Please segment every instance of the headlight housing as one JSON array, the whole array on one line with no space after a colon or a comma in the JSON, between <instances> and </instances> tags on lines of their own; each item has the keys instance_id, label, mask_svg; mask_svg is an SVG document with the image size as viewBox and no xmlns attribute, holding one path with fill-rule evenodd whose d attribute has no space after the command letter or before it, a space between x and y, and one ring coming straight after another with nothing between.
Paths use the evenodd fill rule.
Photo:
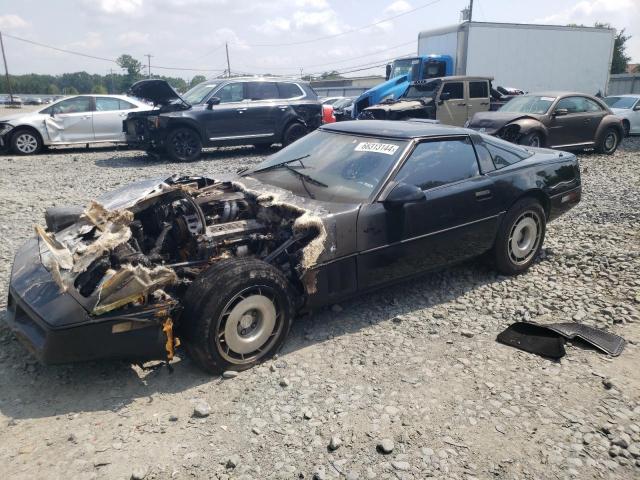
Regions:
<instances>
[{"instance_id":1,"label":"headlight housing","mask_svg":"<svg viewBox=\"0 0 640 480\"><path fill-rule=\"evenodd\" d=\"M4 123L5 124L0 123L0 136L3 136L14 128L12 125Z\"/></svg>"}]
</instances>

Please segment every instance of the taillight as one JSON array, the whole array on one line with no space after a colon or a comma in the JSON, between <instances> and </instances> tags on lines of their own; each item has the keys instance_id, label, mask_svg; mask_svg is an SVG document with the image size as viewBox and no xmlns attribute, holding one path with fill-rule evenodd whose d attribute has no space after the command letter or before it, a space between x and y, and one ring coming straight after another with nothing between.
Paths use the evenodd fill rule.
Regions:
<instances>
[{"instance_id":1,"label":"taillight","mask_svg":"<svg viewBox=\"0 0 640 480\"><path fill-rule=\"evenodd\" d=\"M336 122L336 118L335 118L333 106L329 105L322 105L322 122L323 124Z\"/></svg>"}]
</instances>

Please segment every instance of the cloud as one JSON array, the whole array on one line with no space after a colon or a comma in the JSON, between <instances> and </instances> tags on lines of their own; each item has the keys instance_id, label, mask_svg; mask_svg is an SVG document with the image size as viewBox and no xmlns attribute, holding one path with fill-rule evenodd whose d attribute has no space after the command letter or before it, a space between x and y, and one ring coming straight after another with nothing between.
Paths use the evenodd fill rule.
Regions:
<instances>
[{"instance_id":1,"label":"cloud","mask_svg":"<svg viewBox=\"0 0 640 480\"><path fill-rule=\"evenodd\" d=\"M330 9L328 2L325 0L293 0L293 5L299 8L323 9Z\"/></svg>"},{"instance_id":2,"label":"cloud","mask_svg":"<svg viewBox=\"0 0 640 480\"><path fill-rule=\"evenodd\" d=\"M5 29L16 29L25 28L29 26L28 22L18 15L12 14L7 14L5 15L0 15L0 29L4 30Z\"/></svg>"},{"instance_id":3,"label":"cloud","mask_svg":"<svg viewBox=\"0 0 640 480\"><path fill-rule=\"evenodd\" d=\"M131 31L118 35L118 41L120 45L125 46L148 45L150 42L150 36L148 33L144 33L135 31Z\"/></svg>"},{"instance_id":4,"label":"cloud","mask_svg":"<svg viewBox=\"0 0 640 480\"><path fill-rule=\"evenodd\" d=\"M537 22L550 23L559 23L563 24L570 23L585 23L592 24L596 21L607 21L606 18L610 16L618 17L622 20L628 20L630 11L636 9L638 5L635 0L581 0L571 7L537 20Z\"/></svg>"},{"instance_id":5,"label":"cloud","mask_svg":"<svg viewBox=\"0 0 640 480\"><path fill-rule=\"evenodd\" d=\"M97 32L88 32L87 36L82 40L71 43L66 46L74 49L84 50L83 49L89 50L93 50L102 46L103 44L102 34Z\"/></svg>"},{"instance_id":6,"label":"cloud","mask_svg":"<svg viewBox=\"0 0 640 480\"><path fill-rule=\"evenodd\" d=\"M340 33L342 30L339 25L340 23L338 16L333 9L326 9L314 12L298 11L293 14L292 18L292 22L296 29L297 30L314 31L329 35Z\"/></svg>"},{"instance_id":7,"label":"cloud","mask_svg":"<svg viewBox=\"0 0 640 480\"><path fill-rule=\"evenodd\" d=\"M138 13L143 6L144 0L102 0L92 1L86 2L95 5L103 12L109 14L122 14L129 15Z\"/></svg>"},{"instance_id":8,"label":"cloud","mask_svg":"<svg viewBox=\"0 0 640 480\"><path fill-rule=\"evenodd\" d=\"M277 17L275 18L266 20L263 24L259 25L253 26L251 28L261 33L269 35L271 34L275 34L291 30L291 21L285 18L281 17Z\"/></svg>"},{"instance_id":9,"label":"cloud","mask_svg":"<svg viewBox=\"0 0 640 480\"><path fill-rule=\"evenodd\" d=\"M407 12L413 8L407 1L403 0L396 0L385 8L384 13L388 15L395 15Z\"/></svg>"}]
</instances>

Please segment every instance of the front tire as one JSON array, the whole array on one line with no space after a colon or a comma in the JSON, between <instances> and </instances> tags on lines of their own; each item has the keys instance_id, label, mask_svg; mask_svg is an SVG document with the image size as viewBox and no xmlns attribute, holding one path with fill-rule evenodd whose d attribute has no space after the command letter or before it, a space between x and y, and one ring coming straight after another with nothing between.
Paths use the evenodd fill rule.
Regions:
<instances>
[{"instance_id":1,"label":"front tire","mask_svg":"<svg viewBox=\"0 0 640 480\"><path fill-rule=\"evenodd\" d=\"M39 135L29 129L20 129L12 135L11 144L13 152L19 155L28 155L37 154L42 148L42 141Z\"/></svg>"},{"instance_id":2,"label":"front tire","mask_svg":"<svg viewBox=\"0 0 640 480\"><path fill-rule=\"evenodd\" d=\"M294 304L291 286L282 272L271 265L256 259L242 259L235 258L222 260L214 264L196 279L189 288L185 296L185 310L180 317L187 351L193 360L206 371L215 375L228 370L242 371L249 368L273 355L282 345L290 328L294 313Z\"/></svg>"},{"instance_id":3,"label":"front tire","mask_svg":"<svg viewBox=\"0 0 640 480\"><path fill-rule=\"evenodd\" d=\"M619 144L620 139L618 131L614 128L608 128L604 133L601 140L596 147L597 153L610 155L615 152Z\"/></svg>"},{"instance_id":4,"label":"front tire","mask_svg":"<svg viewBox=\"0 0 640 480\"><path fill-rule=\"evenodd\" d=\"M166 142L166 152L170 159L177 162L189 162L197 160L200 157L202 149L202 142L197 132L190 128L178 128L171 131L168 136Z\"/></svg>"},{"instance_id":5,"label":"front tire","mask_svg":"<svg viewBox=\"0 0 640 480\"><path fill-rule=\"evenodd\" d=\"M543 208L539 202L532 198L524 198L513 205L508 211L500 226L494 248L494 258L496 267L499 272L506 275L515 275L526 271L534 261L540 250L543 243L546 230L546 216Z\"/></svg>"}]
</instances>

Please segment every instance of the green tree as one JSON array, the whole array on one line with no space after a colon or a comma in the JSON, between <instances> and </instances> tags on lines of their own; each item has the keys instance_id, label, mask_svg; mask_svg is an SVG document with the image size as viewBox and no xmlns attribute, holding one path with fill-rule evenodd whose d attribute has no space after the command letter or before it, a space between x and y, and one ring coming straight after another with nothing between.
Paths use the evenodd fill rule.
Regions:
<instances>
[{"instance_id":1,"label":"green tree","mask_svg":"<svg viewBox=\"0 0 640 480\"><path fill-rule=\"evenodd\" d=\"M91 93L96 94L108 94L108 91L106 87L100 84L96 85L95 85L92 90Z\"/></svg>"},{"instance_id":2,"label":"green tree","mask_svg":"<svg viewBox=\"0 0 640 480\"><path fill-rule=\"evenodd\" d=\"M135 59L131 55L123 54L116 60L117 64L122 68L127 71L127 74L131 79L139 77L143 66L141 62Z\"/></svg>"},{"instance_id":3,"label":"green tree","mask_svg":"<svg viewBox=\"0 0 640 480\"><path fill-rule=\"evenodd\" d=\"M325 80L340 79L344 78L340 73L334 70L333 71L327 72L323 72L320 76L321 79Z\"/></svg>"},{"instance_id":4,"label":"green tree","mask_svg":"<svg viewBox=\"0 0 640 480\"><path fill-rule=\"evenodd\" d=\"M60 90L56 84L54 83L50 83L46 88L46 89L45 93L53 95L57 95L60 94Z\"/></svg>"},{"instance_id":5,"label":"green tree","mask_svg":"<svg viewBox=\"0 0 640 480\"><path fill-rule=\"evenodd\" d=\"M631 35L625 35L625 29L623 29L617 33L614 43L614 49L611 68L611 74L626 73L629 62L631 58L626 52L626 43L631 37Z\"/></svg>"},{"instance_id":6,"label":"green tree","mask_svg":"<svg viewBox=\"0 0 640 480\"><path fill-rule=\"evenodd\" d=\"M193 87L198 84L206 81L206 77L202 75L197 75L193 77L190 82L189 87Z\"/></svg>"},{"instance_id":7,"label":"green tree","mask_svg":"<svg viewBox=\"0 0 640 480\"><path fill-rule=\"evenodd\" d=\"M67 95L76 95L79 93L77 89L73 86L72 86L64 89L63 93Z\"/></svg>"}]
</instances>

